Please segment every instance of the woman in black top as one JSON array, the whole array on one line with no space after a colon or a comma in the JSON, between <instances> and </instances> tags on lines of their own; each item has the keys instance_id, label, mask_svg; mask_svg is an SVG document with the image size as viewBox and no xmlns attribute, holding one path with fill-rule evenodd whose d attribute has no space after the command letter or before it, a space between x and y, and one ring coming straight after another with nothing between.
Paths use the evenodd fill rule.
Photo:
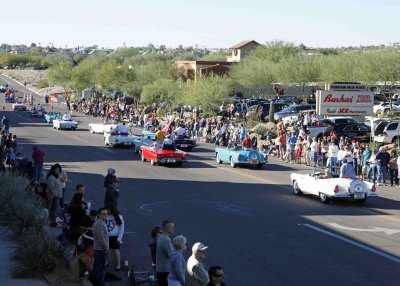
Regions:
<instances>
[{"instance_id":1,"label":"woman in black top","mask_svg":"<svg viewBox=\"0 0 400 286\"><path fill-rule=\"evenodd\" d=\"M85 211L86 207L83 201L83 194L79 193L75 193L69 205L70 223L70 242L76 244L77 240L81 234L81 225L83 220L86 215Z\"/></svg>"}]
</instances>

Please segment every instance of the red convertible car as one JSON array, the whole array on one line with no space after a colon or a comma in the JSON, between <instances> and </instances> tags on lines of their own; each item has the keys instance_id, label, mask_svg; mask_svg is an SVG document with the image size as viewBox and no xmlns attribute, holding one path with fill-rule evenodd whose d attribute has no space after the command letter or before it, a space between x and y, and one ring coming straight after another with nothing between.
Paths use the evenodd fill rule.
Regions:
<instances>
[{"instance_id":1,"label":"red convertible car","mask_svg":"<svg viewBox=\"0 0 400 286\"><path fill-rule=\"evenodd\" d=\"M141 158L143 162L150 160L151 165L162 164L169 164L181 166L184 161L186 161L186 154L188 153L176 149L174 144L169 144L154 142L148 146L141 146Z\"/></svg>"}]
</instances>

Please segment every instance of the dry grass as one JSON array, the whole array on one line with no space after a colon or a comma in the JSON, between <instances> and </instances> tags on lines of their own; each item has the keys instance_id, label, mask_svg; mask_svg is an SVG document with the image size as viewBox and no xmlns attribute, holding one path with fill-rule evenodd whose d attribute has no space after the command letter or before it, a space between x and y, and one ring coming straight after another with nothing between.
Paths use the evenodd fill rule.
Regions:
<instances>
[{"instance_id":1,"label":"dry grass","mask_svg":"<svg viewBox=\"0 0 400 286\"><path fill-rule=\"evenodd\" d=\"M0 70L0 73L5 75L13 79L22 83L26 82L28 88L30 88L35 92L44 96L46 94L60 93L64 92L64 88L59 86L55 86L43 88L39 88L37 87L40 81L46 79L46 75L47 71L43 70L38 70L27 69L23 70Z\"/></svg>"}]
</instances>

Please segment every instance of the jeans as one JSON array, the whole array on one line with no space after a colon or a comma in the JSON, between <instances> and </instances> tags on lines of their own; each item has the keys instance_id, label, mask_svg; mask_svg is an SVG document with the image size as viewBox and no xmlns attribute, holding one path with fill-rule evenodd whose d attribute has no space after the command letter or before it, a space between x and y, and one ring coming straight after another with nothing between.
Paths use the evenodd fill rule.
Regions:
<instances>
[{"instance_id":1,"label":"jeans","mask_svg":"<svg viewBox=\"0 0 400 286\"><path fill-rule=\"evenodd\" d=\"M369 166L368 170L367 175L369 182L371 179L373 183L375 183L377 178L377 166L372 165L374 166Z\"/></svg>"},{"instance_id":2,"label":"jeans","mask_svg":"<svg viewBox=\"0 0 400 286\"><path fill-rule=\"evenodd\" d=\"M158 285L161 286L168 286L168 278L167 280L169 272L157 272Z\"/></svg>"},{"instance_id":3,"label":"jeans","mask_svg":"<svg viewBox=\"0 0 400 286\"><path fill-rule=\"evenodd\" d=\"M331 173L334 173L335 171L335 169L337 161L337 157L330 157L329 160L329 164L331 171Z\"/></svg>"},{"instance_id":4,"label":"jeans","mask_svg":"<svg viewBox=\"0 0 400 286\"><path fill-rule=\"evenodd\" d=\"M396 186L399 185L398 173L398 169L389 169L390 179L391 184L392 186L394 181Z\"/></svg>"},{"instance_id":5,"label":"jeans","mask_svg":"<svg viewBox=\"0 0 400 286\"><path fill-rule=\"evenodd\" d=\"M93 267L93 286L104 286L105 275L106 269L105 271L106 257L106 252L104 251L98 250L94 250L94 254L93 256L94 260Z\"/></svg>"},{"instance_id":6,"label":"jeans","mask_svg":"<svg viewBox=\"0 0 400 286\"><path fill-rule=\"evenodd\" d=\"M41 175L43 167L43 164L35 163L34 164L34 179L38 181L41 179Z\"/></svg>"},{"instance_id":7,"label":"jeans","mask_svg":"<svg viewBox=\"0 0 400 286\"><path fill-rule=\"evenodd\" d=\"M49 216L50 222L54 224L56 222L55 220L58 215L60 215L61 211L60 210L60 198L58 197L54 197L52 198L48 198L51 199L50 204L49 212Z\"/></svg>"},{"instance_id":8,"label":"jeans","mask_svg":"<svg viewBox=\"0 0 400 286\"><path fill-rule=\"evenodd\" d=\"M381 183L386 184L386 177L387 169L386 165L378 165L378 183Z\"/></svg>"}]
</instances>

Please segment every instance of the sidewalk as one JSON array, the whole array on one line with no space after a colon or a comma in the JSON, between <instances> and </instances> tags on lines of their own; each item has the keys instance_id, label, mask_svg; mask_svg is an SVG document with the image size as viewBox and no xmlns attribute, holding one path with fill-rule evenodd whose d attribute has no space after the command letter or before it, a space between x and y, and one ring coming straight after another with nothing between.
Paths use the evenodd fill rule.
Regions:
<instances>
[{"instance_id":1,"label":"sidewalk","mask_svg":"<svg viewBox=\"0 0 400 286\"><path fill-rule=\"evenodd\" d=\"M11 276L11 270L13 265L13 261L11 259L11 255L14 250L15 243L12 241L14 240L12 232L6 227L1 227L0 230L0 273L1 285L26 286L24 285L31 286L46 286L50 285L45 281L43 280L27 279L16 279Z\"/></svg>"}]
</instances>

